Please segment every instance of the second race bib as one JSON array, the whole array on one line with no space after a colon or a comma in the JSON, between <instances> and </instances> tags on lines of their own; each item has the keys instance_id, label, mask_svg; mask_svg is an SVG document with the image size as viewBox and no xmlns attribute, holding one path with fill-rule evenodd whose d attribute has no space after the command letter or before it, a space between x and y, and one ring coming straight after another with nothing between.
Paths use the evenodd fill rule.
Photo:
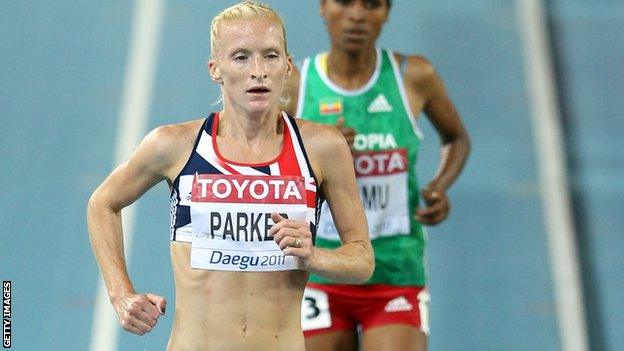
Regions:
<instances>
[{"instance_id":1,"label":"second race bib","mask_svg":"<svg viewBox=\"0 0 624 351\"><path fill-rule=\"evenodd\" d=\"M389 150L357 152L353 154L355 171L361 199L368 222L370 239L387 236L406 235L410 233L410 224L408 210L408 195L407 191L408 171L407 153L406 149L391 149ZM338 232L333 222L329 207L324 202L321 216L317 230L317 237L333 240L339 240Z\"/></svg>"}]
</instances>

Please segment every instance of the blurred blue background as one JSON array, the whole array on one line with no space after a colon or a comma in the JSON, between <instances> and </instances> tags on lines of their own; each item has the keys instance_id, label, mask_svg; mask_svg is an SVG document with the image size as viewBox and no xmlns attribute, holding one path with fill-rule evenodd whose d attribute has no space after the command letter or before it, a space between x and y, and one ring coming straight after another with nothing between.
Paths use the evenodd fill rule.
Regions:
<instances>
[{"instance_id":1,"label":"blurred blue background","mask_svg":"<svg viewBox=\"0 0 624 351\"><path fill-rule=\"evenodd\" d=\"M135 2L118 0L44 1L0 1L0 149L2 193L0 204L0 278L13 281L13 350L89 350L99 272L90 248L85 221L85 206L89 195L113 168L119 116ZM528 105L515 1L396 0L379 44L400 52L425 54L438 69L473 138L473 150L465 172L450 192L453 208L449 221L429 230L428 262L429 286L432 296L430 350L560 350L550 259L536 168L536 151ZM624 349L624 259L624 138L620 137L624 129L624 1L550 0L546 5L558 80L570 183L592 350L616 351ZM147 131L157 126L197 118L217 109L218 88L210 81L204 64L209 55L209 26L211 18L232 1L168 0L165 5ZM169 207L167 186L162 182L138 201L135 240L130 253L130 273L136 288L168 297L170 310L151 334L141 337L120 331L117 350L164 350L172 322L174 294L169 257ZM265 0L283 15L288 33L289 48L296 61L328 47L324 26L318 14L318 1ZM420 123L426 135L419 168L421 180L425 181L436 171L438 139L424 117Z\"/></svg>"}]
</instances>

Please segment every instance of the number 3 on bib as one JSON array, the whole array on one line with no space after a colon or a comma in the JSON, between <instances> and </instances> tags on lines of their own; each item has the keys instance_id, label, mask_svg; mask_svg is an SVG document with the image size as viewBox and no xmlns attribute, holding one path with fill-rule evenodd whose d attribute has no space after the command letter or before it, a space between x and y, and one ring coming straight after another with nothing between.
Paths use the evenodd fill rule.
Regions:
<instances>
[{"instance_id":1,"label":"number 3 on bib","mask_svg":"<svg viewBox=\"0 0 624 351\"><path fill-rule=\"evenodd\" d=\"M328 297L326 293L320 290L307 287L304 292L304 295L302 303L301 314L302 327L303 331L327 328L331 326L331 316L329 312L329 308Z\"/></svg>"}]
</instances>

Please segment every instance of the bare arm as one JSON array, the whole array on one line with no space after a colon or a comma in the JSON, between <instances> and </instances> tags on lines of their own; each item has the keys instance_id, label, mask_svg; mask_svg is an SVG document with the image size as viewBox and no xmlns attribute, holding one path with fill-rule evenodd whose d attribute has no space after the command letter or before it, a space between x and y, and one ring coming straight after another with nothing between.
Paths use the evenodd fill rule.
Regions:
<instances>
[{"instance_id":1,"label":"bare arm","mask_svg":"<svg viewBox=\"0 0 624 351\"><path fill-rule=\"evenodd\" d=\"M323 141L323 152L319 161L322 174L322 190L328 202L334 221L342 242L342 246L333 251L318 249L319 253L316 260L315 273L337 281L344 281L351 275L354 283L362 283L369 279L374 270L374 256L368 233L368 225L357 186L351 153L344 137L336 129L329 127L322 127L327 130L329 135L317 138Z\"/></svg>"},{"instance_id":2,"label":"bare arm","mask_svg":"<svg viewBox=\"0 0 624 351\"><path fill-rule=\"evenodd\" d=\"M432 64L423 57L412 56L408 58L408 65L405 75L405 83L412 106L417 105L422 106L423 110L440 136L441 146L441 154L438 169L433 178L422 191L427 207L419 210L417 214L420 221L429 224L437 224L446 218L450 209L450 202L446 195L447 190L461 173L470 149L470 140L459 115L447 93L442 80L435 70ZM421 111L413 111L416 116Z\"/></svg>"},{"instance_id":3,"label":"bare arm","mask_svg":"<svg viewBox=\"0 0 624 351\"><path fill-rule=\"evenodd\" d=\"M321 189L329 204L342 244L338 249L330 250L313 247L307 223L294 223L297 221L285 220L281 221L271 228L271 234L275 234L276 240L286 255L294 255L302 267L310 272L338 282L347 283L363 283L372 275L374 268L374 257L368 233L368 226L357 188L351 154L344 138L334 127L317 125L310 122L301 121L308 126L301 128L307 150L312 160L315 173L321 185ZM293 234L303 237L302 248L291 247ZM289 232L296 228L297 233ZM310 129L316 130L310 134Z\"/></svg>"},{"instance_id":4,"label":"bare arm","mask_svg":"<svg viewBox=\"0 0 624 351\"><path fill-rule=\"evenodd\" d=\"M158 316L164 313L166 301L161 297L151 294L137 294L128 275L124 255L121 210L135 201L147 190L165 178L165 174L172 163L172 149L167 141L167 132L161 127L148 135L134 153L129 160L117 167L95 191L89 201L87 211L88 225L92 248L98 263L109 294L109 298L119 316L121 325L127 330L140 335L151 330L155 326Z\"/></svg>"}]
</instances>

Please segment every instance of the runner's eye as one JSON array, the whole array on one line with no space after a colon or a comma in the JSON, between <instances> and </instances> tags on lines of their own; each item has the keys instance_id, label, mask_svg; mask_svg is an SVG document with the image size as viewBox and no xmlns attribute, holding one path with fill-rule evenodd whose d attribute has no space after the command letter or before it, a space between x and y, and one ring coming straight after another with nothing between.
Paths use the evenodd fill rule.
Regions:
<instances>
[{"instance_id":1,"label":"runner's eye","mask_svg":"<svg viewBox=\"0 0 624 351\"><path fill-rule=\"evenodd\" d=\"M381 2L378 0L369 0L365 2L365 5L367 9L376 9L380 7L381 7Z\"/></svg>"}]
</instances>

